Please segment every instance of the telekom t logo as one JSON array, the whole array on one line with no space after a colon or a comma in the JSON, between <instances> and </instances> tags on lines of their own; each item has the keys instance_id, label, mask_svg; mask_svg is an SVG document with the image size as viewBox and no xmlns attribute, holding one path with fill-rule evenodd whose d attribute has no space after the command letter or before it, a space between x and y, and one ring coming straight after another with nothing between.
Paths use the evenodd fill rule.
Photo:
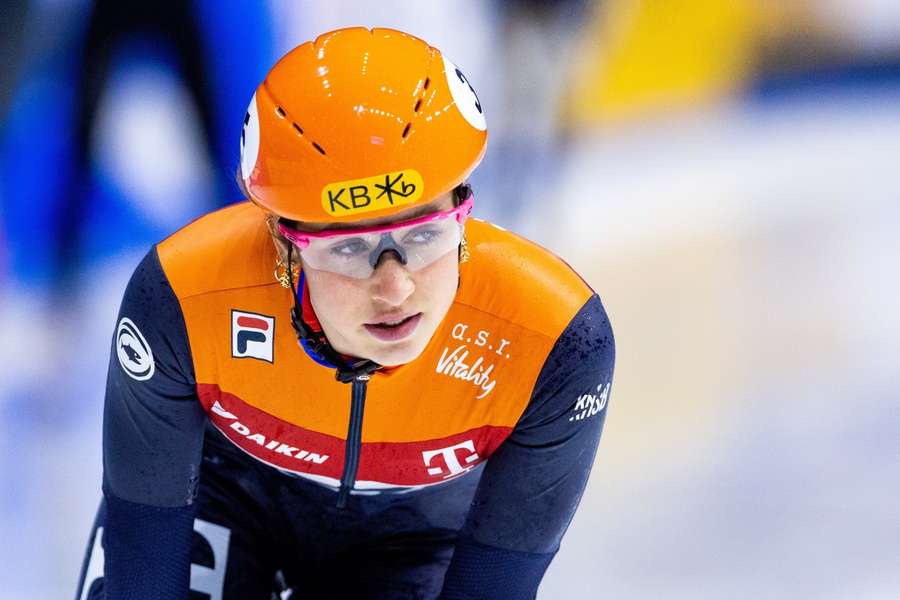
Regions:
<instances>
[{"instance_id":1,"label":"telekom t logo","mask_svg":"<svg viewBox=\"0 0 900 600\"><path fill-rule=\"evenodd\" d=\"M468 465L470 465L479 459L472 440L467 440L456 445L440 449L422 452L424 463L427 468L428 474L433 476L442 474L444 479L449 478L469 470L472 467L465 467L460 463L457 452L459 450L466 450L469 454L462 460ZM432 462L440 462L432 460L439 456L443 457L444 466L432 466Z\"/></svg>"}]
</instances>

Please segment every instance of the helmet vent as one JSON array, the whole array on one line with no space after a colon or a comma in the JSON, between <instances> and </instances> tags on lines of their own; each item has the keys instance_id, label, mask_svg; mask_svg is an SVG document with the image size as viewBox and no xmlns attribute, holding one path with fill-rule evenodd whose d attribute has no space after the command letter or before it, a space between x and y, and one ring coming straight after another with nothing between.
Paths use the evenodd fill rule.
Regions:
<instances>
[{"instance_id":1,"label":"helmet vent","mask_svg":"<svg viewBox=\"0 0 900 600\"><path fill-rule=\"evenodd\" d=\"M414 107L414 112L419 112L421 105L422 101L421 97L420 99L418 99Z\"/></svg>"},{"instance_id":2,"label":"helmet vent","mask_svg":"<svg viewBox=\"0 0 900 600\"><path fill-rule=\"evenodd\" d=\"M304 131L300 125L294 121L290 121L291 125L298 135L302 136L304 135ZM277 115L281 118L287 118L286 111L280 106L276 106L275 110ZM315 142L310 142L315 149L322 155L326 155L326 151L318 144Z\"/></svg>"},{"instance_id":3,"label":"helmet vent","mask_svg":"<svg viewBox=\"0 0 900 600\"><path fill-rule=\"evenodd\" d=\"M403 139L407 137L410 131L411 127L411 123L407 123L403 131L402 135Z\"/></svg>"},{"instance_id":4,"label":"helmet vent","mask_svg":"<svg viewBox=\"0 0 900 600\"><path fill-rule=\"evenodd\" d=\"M424 88L422 88L426 90L429 88L430 84L430 78L426 78L424 84Z\"/></svg>"}]
</instances>

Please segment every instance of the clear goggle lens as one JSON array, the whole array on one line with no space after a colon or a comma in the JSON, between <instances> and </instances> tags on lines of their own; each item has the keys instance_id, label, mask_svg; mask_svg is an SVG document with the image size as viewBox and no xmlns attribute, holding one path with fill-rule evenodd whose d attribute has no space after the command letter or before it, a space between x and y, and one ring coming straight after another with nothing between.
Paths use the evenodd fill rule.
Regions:
<instances>
[{"instance_id":1,"label":"clear goggle lens","mask_svg":"<svg viewBox=\"0 0 900 600\"><path fill-rule=\"evenodd\" d=\"M358 279L365 279L372 275L382 255L387 252L393 252L409 271L417 271L433 263L458 247L460 243L463 224L474 203L474 198L470 197L452 210L435 213L393 225L353 230L335 230L311 233L295 230L282 223L278 226L281 233L297 247L305 264L314 269L327 271Z\"/></svg>"}]
</instances>

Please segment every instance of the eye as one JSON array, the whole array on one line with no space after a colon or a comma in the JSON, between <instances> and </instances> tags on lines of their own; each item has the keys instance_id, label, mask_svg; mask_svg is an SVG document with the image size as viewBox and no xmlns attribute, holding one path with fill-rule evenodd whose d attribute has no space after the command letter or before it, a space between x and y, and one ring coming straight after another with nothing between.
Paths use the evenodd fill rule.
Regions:
<instances>
[{"instance_id":1,"label":"eye","mask_svg":"<svg viewBox=\"0 0 900 600\"><path fill-rule=\"evenodd\" d=\"M336 244L329 249L330 254L343 258L351 258L367 252L369 251L369 245L363 240L359 238L347 239Z\"/></svg>"},{"instance_id":2,"label":"eye","mask_svg":"<svg viewBox=\"0 0 900 600\"><path fill-rule=\"evenodd\" d=\"M425 245L433 242L442 236L444 232L441 229L433 227L422 227L411 232L406 235L403 240L403 244Z\"/></svg>"}]
</instances>

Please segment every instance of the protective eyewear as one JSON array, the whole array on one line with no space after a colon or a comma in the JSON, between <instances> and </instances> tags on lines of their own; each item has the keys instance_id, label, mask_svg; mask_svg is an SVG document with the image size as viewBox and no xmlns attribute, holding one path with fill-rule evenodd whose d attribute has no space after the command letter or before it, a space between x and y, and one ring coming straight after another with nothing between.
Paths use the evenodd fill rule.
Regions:
<instances>
[{"instance_id":1,"label":"protective eyewear","mask_svg":"<svg viewBox=\"0 0 900 600\"><path fill-rule=\"evenodd\" d=\"M417 271L431 264L459 246L464 222L471 212L474 204L474 196L470 193L466 199L454 209L433 213L406 221L383 226L354 229L332 230L317 232L300 231L279 222L279 232L298 248L304 262L312 268L331 272L358 279L364 279L371 276L384 252L394 252L409 271Z\"/></svg>"}]
</instances>

